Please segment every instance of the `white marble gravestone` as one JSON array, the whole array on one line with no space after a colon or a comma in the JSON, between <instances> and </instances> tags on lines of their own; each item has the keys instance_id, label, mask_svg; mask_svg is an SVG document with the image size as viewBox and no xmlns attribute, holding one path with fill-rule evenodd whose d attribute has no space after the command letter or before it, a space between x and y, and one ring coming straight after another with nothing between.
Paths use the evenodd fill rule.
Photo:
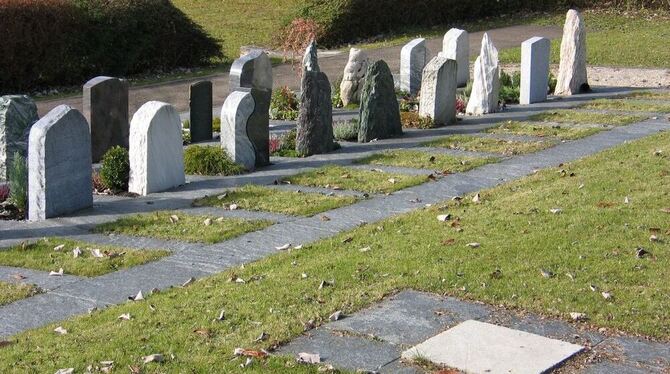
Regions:
<instances>
[{"instance_id":1,"label":"white marble gravestone","mask_svg":"<svg viewBox=\"0 0 670 374\"><path fill-rule=\"evenodd\" d=\"M458 87L466 86L470 78L469 59L469 34L464 30L452 28L445 35L443 41L443 49L441 54L445 57L456 61L458 66L457 79Z\"/></svg>"},{"instance_id":2,"label":"white marble gravestone","mask_svg":"<svg viewBox=\"0 0 670 374\"><path fill-rule=\"evenodd\" d=\"M485 33L482 40L481 51L479 56L475 62L474 69L473 87L468 102L466 113L474 115L480 115L495 112L498 107L498 103L500 84L498 58L498 52L486 33Z\"/></svg>"},{"instance_id":3,"label":"white marble gravestone","mask_svg":"<svg viewBox=\"0 0 670 374\"><path fill-rule=\"evenodd\" d=\"M180 117L174 108L165 102L151 101L144 104L133 116L130 127L130 145L129 149L130 167L129 192L136 193L143 196L151 193L164 191L185 183L183 145Z\"/></svg>"},{"instance_id":4,"label":"white marble gravestone","mask_svg":"<svg viewBox=\"0 0 670 374\"><path fill-rule=\"evenodd\" d=\"M456 101L457 79L457 62L440 55L433 58L425 67L423 73L419 110L420 117L431 117L436 125L447 125L456 122Z\"/></svg>"},{"instance_id":5,"label":"white marble gravestone","mask_svg":"<svg viewBox=\"0 0 670 374\"><path fill-rule=\"evenodd\" d=\"M558 74L555 95L570 95L577 94L584 91L588 91L588 85L586 61L587 56L586 43L586 32L584 23L580 14L576 10L572 9L567 12L561 45L559 74Z\"/></svg>"},{"instance_id":6,"label":"white marble gravestone","mask_svg":"<svg viewBox=\"0 0 670 374\"><path fill-rule=\"evenodd\" d=\"M37 221L70 213L92 206L93 201L92 192L92 168L91 139L88 123L80 112L66 105L59 105L32 126L29 137L28 154L28 216L30 221Z\"/></svg>"},{"instance_id":7,"label":"white marble gravestone","mask_svg":"<svg viewBox=\"0 0 670 374\"><path fill-rule=\"evenodd\" d=\"M539 37L534 37L522 42L521 59L520 103L521 104L528 104L545 101L547 99L550 49L550 39Z\"/></svg>"},{"instance_id":8,"label":"white marble gravestone","mask_svg":"<svg viewBox=\"0 0 670 374\"><path fill-rule=\"evenodd\" d=\"M254 147L247 134L248 121L254 110L255 105L254 100L250 91L237 90L229 94L224 103L221 112L221 145L235 163L242 164L246 170L253 171L256 164L256 153Z\"/></svg>"},{"instance_id":9,"label":"white marble gravestone","mask_svg":"<svg viewBox=\"0 0 670 374\"><path fill-rule=\"evenodd\" d=\"M427 61L428 52L424 38L418 38L411 41L404 46L401 51L400 72L400 89L408 92L412 95L416 94L420 91L422 73Z\"/></svg>"}]
</instances>

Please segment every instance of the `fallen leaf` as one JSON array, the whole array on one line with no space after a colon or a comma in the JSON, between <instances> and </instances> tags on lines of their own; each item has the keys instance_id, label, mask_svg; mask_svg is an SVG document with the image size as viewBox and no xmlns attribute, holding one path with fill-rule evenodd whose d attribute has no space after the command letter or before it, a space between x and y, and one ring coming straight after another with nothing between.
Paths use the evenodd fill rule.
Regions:
<instances>
[{"instance_id":1,"label":"fallen leaf","mask_svg":"<svg viewBox=\"0 0 670 374\"><path fill-rule=\"evenodd\" d=\"M584 321L587 319L587 315L584 313L574 312L570 312L569 314L572 320L576 322L583 321Z\"/></svg>"},{"instance_id":2,"label":"fallen leaf","mask_svg":"<svg viewBox=\"0 0 670 374\"><path fill-rule=\"evenodd\" d=\"M441 222L445 222L451 219L451 215L449 214L442 214L444 215L439 215L437 216L437 220Z\"/></svg>"},{"instance_id":3,"label":"fallen leaf","mask_svg":"<svg viewBox=\"0 0 670 374\"><path fill-rule=\"evenodd\" d=\"M392 184L395 184L396 183L396 179L395 178L392 178L388 179L388 182Z\"/></svg>"},{"instance_id":4,"label":"fallen leaf","mask_svg":"<svg viewBox=\"0 0 670 374\"><path fill-rule=\"evenodd\" d=\"M476 194L475 194L472 200L472 202L476 203L477 204L481 202L481 198L479 193L478 193Z\"/></svg>"},{"instance_id":5,"label":"fallen leaf","mask_svg":"<svg viewBox=\"0 0 670 374\"><path fill-rule=\"evenodd\" d=\"M600 294L607 300L609 300L613 299L613 297L612 293L604 291Z\"/></svg>"},{"instance_id":6,"label":"fallen leaf","mask_svg":"<svg viewBox=\"0 0 670 374\"><path fill-rule=\"evenodd\" d=\"M291 244L289 243L278 247L274 247L277 249L275 250L285 251L283 250L288 250L291 246Z\"/></svg>"},{"instance_id":7,"label":"fallen leaf","mask_svg":"<svg viewBox=\"0 0 670 374\"><path fill-rule=\"evenodd\" d=\"M250 366L253 362L253 359L251 357L247 357L245 361L245 363L239 365L243 368Z\"/></svg>"},{"instance_id":8,"label":"fallen leaf","mask_svg":"<svg viewBox=\"0 0 670 374\"><path fill-rule=\"evenodd\" d=\"M330 315L328 319L333 322L338 320L341 319L342 315L342 311L340 311L338 310Z\"/></svg>"},{"instance_id":9,"label":"fallen leaf","mask_svg":"<svg viewBox=\"0 0 670 374\"><path fill-rule=\"evenodd\" d=\"M342 243L348 243L352 241L353 241L353 237L348 237L344 239L343 238Z\"/></svg>"},{"instance_id":10,"label":"fallen leaf","mask_svg":"<svg viewBox=\"0 0 670 374\"><path fill-rule=\"evenodd\" d=\"M218 200L222 200L226 198L227 197L227 193L224 193L218 196L217 197Z\"/></svg>"},{"instance_id":11,"label":"fallen leaf","mask_svg":"<svg viewBox=\"0 0 670 374\"><path fill-rule=\"evenodd\" d=\"M210 218L208 218L203 222L205 226L211 226L212 224L212 219Z\"/></svg>"},{"instance_id":12,"label":"fallen leaf","mask_svg":"<svg viewBox=\"0 0 670 374\"><path fill-rule=\"evenodd\" d=\"M54 373L56 374L73 374L74 372L74 368L62 368L64 369L59 369L59 370Z\"/></svg>"},{"instance_id":13,"label":"fallen leaf","mask_svg":"<svg viewBox=\"0 0 670 374\"><path fill-rule=\"evenodd\" d=\"M369 246L362 248L359 249L359 252L367 252L371 250L371 247Z\"/></svg>"},{"instance_id":14,"label":"fallen leaf","mask_svg":"<svg viewBox=\"0 0 670 374\"><path fill-rule=\"evenodd\" d=\"M641 247L637 247L639 248L636 248L636 257L639 258L643 258L651 254L650 253L645 249Z\"/></svg>"},{"instance_id":15,"label":"fallen leaf","mask_svg":"<svg viewBox=\"0 0 670 374\"><path fill-rule=\"evenodd\" d=\"M225 319L225 310L221 310L220 314L219 315L216 319L218 321L224 321Z\"/></svg>"},{"instance_id":16,"label":"fallen leaf","mask_svg":"<svg viewBox=\"0 0 670 374\"><path fill-rule=\"evenodd\" d=\"M243 356L250 357L263 358L268 356L267 352L263 350L258 351L254 350L250 350L241 348L236 348L234 351L234 355L237 356Z\"/></svg>"},{"instance_id":17,"label":"fallen leaf","mask_svg":"<svg viewBox=\"0 0 670 374\"><path fill-rule=\"evenodd\" d=\"M10 276L14 279L18 280L22 280L27 279L27 277L21 274L20 274L16 273L18 274L13 274Z\"/></svg>"},{"instance_id":18,"label":"fallen leaf","mask_svg":"<svg viewBox=\"0 0 670 374\"><path fill-rule=\"evenodd\" d=\"M51 271L49 274L49 276L63 276L64 272L63 268L60 268L59 271L55 272L56 271Z\"/></svg>"},{"instance_id":19,"label":"fallen leaf","mask_svg":"<svg viewBox=\"0 0 670 374\"><path fill-rule=\"evenodd\" d=\"M77 258L82 255L82 252L80 248L78 247L77 247L73 250L72 254L73 252L73 257L76 258Z\"/></svg>"},{"instance_id":20,"label":"fallen leaf","mask_svg":"<svg viewBox=\"0 0 670 374\"><path fill-rule=\"evenodd\" d=\"M195 278L192 277L190 278L182 284L182 287L186 287L194 282L195 282Z\"/></svg>"},{"instance_id":21,"label":"fallen leaf","mask_svg":"<svg viewBox=\"0 0 670 374\"><path fill-rule=\"evenodd\" d=\"M232 204L229 206L229 210L233 211L238 209L238 205L236 204Z\"/></svg>"},{"instance_id":22,"label":"fallen leaf","mask_svg":"<svg viewBox=\"0 0 670 374\"><path fill-rule=\"evenodd\" d=\"M121 320L128 321L132 319L132 317L130 313L123 313L125 314L121 314L117 319Z\"/></svg>"},{"instance_id":23,"label":"fallen leaf","mask_svg":"<svg viewBox=\"0 0 670 374\"><path fill-rule=\"evenodd\" d=\"M255 340L254 342L261 342L267 340L269 336L266 332L262 332Z\"/></svg>"},{"instance_id":24,"label":"fallen leaf","mask_svg":"<svg viewBox=\"0 0 670 374\"><path fill-rule=\"evenodd\" d=\"M153 355L145 356L142 359L145 364L148 363L156 362L157 363L163 362L164 358L162 354L151 354Z\"/></svg>"},{"instance_id":25,"label":"fallen leaf","mask_svg":"<svg viewBox=\"0 0 670 374\"><path fill-rule=\"evenodd\" d=\"M552 214L558 214L562 213L562 209L558 208L554 208L550 209L550 211Z\"/></svg>"},{"instance_id":26,"label":"fallen leaf","mask_svg":"<svg viewBox=\"0 0 670 374\"><path fill-rule=\"evenodd\" d=\"M59 326L53 330L55 332L61 335L64 335L68 333L68 331L64 328L61 326Z\"/></svg>"},{"instance_id":27,"label":"fallen leaf","mask_svg":"<svg viewBox=\"0 0 670 374\"><path fill-rule=\"evenodd\" d=\"M219 223L224 221L225 219L224 217L220 217L216 219L216 222L220 222Z\"/></svg>"},{"instance_id":28,"label":"fallen leaf","mask_svg":"<svg viewBox=\"0 0 670 374\"><path fill-rule=\"evenodd\" d=\"M89 249L89 250L91 254L94 258L101 258L105 257L103 253L98 249Z\"/></svg>"},{"instance_id":29,"label":"fallen leaf","mask_svg":"<svg viewBox=\"0 0 670 374\"><path fill-rule=\"evenodd\" d=\"M295 250L299 250L303 248L303 247L302 243L301 245L295 246L292 248Z\"/></svg>"},{"instance_id":30,"label":"fallen leaf","mask_svg":"<svg viewBox=\"0 0 670 374\"><path fill-rule=\"evenodd\" d=\"M596 285L590 284L589 287L591 291L595 292L599 289L598 288Z\"/></svg>"},{"instance_id":31,"label":"fallen leaf","mask_svg":"<svg viewBox=\"0 0 670 374\"><path fill-rule=\"evenodd\" d=\"M481 246L480 243L474 242L473 243L469 243L465 245L468 247L473 248L479 248Z\"/></svg>"},{"instance_id":32,"label":"fallen leaf","mask_svg":"<svg viewBox=\"0 0 670 374\"><path fill-rule=\"evenodd\" d=\"M332 281L327 281L323 280L320 284L319 288L318 289L320 290L326 287L329 287L334 285L334 282Z\"/></svg>"},{"instance_id":33,"label":"fallen leaf","mask_svg":"<svg viewBox=\"0 0 670 374\"><path fill-rule=\"evenodd\" d=\"M554 273L548 270L542 269L541 268L541 273L544 278L552 278L554 275Z\"/></svg>"},{"instance_id":34,"label":"fallen leaf","mask_svg":"<svg viewBox=\"0 0 670 374\"><path fill-rule=\"evenodd\" d=\"M657 235L651 235L649 239L651 243L652 242L656 242L659 241L659 237L658 239Z\"/></svg>"},{"instance_id":35,"label":"fallen leaf","mask_svg":"<svg viewBox=\"0 0 670 374\"><path fill-rule=\"evenodd\" d=\"M326 215L322 215L320 218L320 220L326 222L326 221L330 221L331 219L327 216Z\"/></svg>"},{"instance_id":36,"label":"fallen leaf","mask_svg":"<svg viewBox=\"0 0 670 374\"><path fill-rule=\"evenodd\" d=\"M135 297L132 298L133 301L139 301L144 300L144 297L142 291L140 290Z\"/></svg>"},{"instance_id":37,"label":"fallen leaf","mask_svg":"<svg viewBox=\"0 0 670 374\"><path fill-rule=\"evenodd\" d=\"M629 204L630 202L629 198L627 195L624 199L624 204Z\"/></svg>"},{"instance_id":38,"label":"fallen leaf","mask_svg":"<svg viewBox=\"0 0 670 374\"><path fill-rule=\"evenodd\" d=\"M65 244L61 244L56 246L52 249L55 251L61 251L65 246Z\"/></svg>"},{"instance_id":39,"label":"fallen leaf","mask_svg":"<svg viewBox=\"0 0 670 374\"><path fill-rule=\"evenodd\" d=\"M169 217L169 221L174 224L178 222L179 221L179 217L176 215L172 215Z\"/></svg>"},{"instance_id":40,"label":"fallen leaf","mask_svg":"<svg viewBox=\"0 0 670 374\"><path fill-rule=\"evenodd\" d=\"M138 366L133 366L129 365L128 368L131 374L140 374L141 372L141 368Z\"/></svg>"},{"instance_id":41,"label":"fallen leaf","mask_svg":"<svg viewBox=\"0 0 670 374\"><path fill-rule=\"evenodd\" d=\"M300 353L299 353L297 357L297 361L300 363L309 364L317 364L321 362L321 359L319 354L315 354L302 352Z\"/></svg>"},{"instance_id":42,"label":"fallen leaf","mask_svg":"<svg viewBox=\"0 0 670 374\"><path fill-rule=\"evenodd\" d=\"M443 245L448 246L455 244L455 239L451 238L450 239L446 239L441 242Z\"/></svg>"},{"instance_id":43,"label":"fallen leaf","mask_svg":"<svg viewBox=\"0 0 670 374\"><path fill-rule=\"evenodd\" d=\"M193 330L194 333L202 337L207 339L211 337L211 331L208 329L197 329Z\"/></svg>"},{"instance_id":44,"label":"fallen leaf","mask_svg":"<svg viewBox=\"0 0 670 374\"><path fill-rule=\"evenodd\" d=\"M351 178L350 174L344 174L339 177L343 179L347 179Z\"/></svg>"},{"instance_id":45,"label":"fallen leaf","mask_svg":"<svg viewBox=\"0 0 670 374\"><path fill-rule=\"evenodd\" d=\"M670 207L666 208L661 208L660 211L664 213L670 213Z\"/></svg>"}]
</instances>

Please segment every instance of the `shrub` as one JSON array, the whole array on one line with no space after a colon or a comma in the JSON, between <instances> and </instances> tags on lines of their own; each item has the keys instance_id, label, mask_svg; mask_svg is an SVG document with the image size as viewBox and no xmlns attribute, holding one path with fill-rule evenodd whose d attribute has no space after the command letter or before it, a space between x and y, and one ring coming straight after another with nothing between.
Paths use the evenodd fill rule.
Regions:
<instances>
[{"instance_id":1,"label":"shrub","mask_svg":"<svg viewBox=\"0 0 670 374\"><path fill-rule=\"evenodd\" d=\"M555 91L557 83L557 78L552 74L554 73L549 73L548 84L548 94L553 94Z\"/></svg>"},{"instance_id":2,"label":"shrub","mask_svg":"<svg viewBox=\"0 0 670 374\"><path fill-rule=\"evenodd\" d=\"M99 193L104 191L108 189L107 187L102 180L102 179L99 172L93 171L92 176L92 180L93 188L94 192L98 192Z\"/></svg>"},{"instance_id":3,"label":"shrub","mask_svg":"<svg viewBox=\"0 0 670 374\"><path fill-rule=\"evenodd\" d=\"M435 123L431 118L427 117L423 117L419 116L418 112L401 112L400 115L403 128L410 128L427 129L435 127Z\"/></svg>"},{"instance_id":4,"label":"shrub","mask_svg":"<svg viewBox=\"0 0 670 374\"><path fill-rule=\"evenodd\" d=\"M104 155L102 159L100 173L100 178L104 186L114 192L126 191L128 188L129 174L130 170L129 159L129 154L128 150L120 146L116 146L109 149Z\"/></svg>"},{"instance_id":5,"label":"shrub","mask_svg":"<svg viewBox=\"0 0 670 374\"><path fill-rule=\"evenodd\" d=\"M298 118L299 110L299 102L297 96L291 89L286 86L284 86L274 90L272 94L270 108L270 118L276 120L295 120Z\"/></svg>"},{"instance_id":6,"label":"shrub","mask_svg":"<svg viewBox=\"0 0 670 374\"><path fill-rule=\"evenodd\" d=\"M341 93L340 88L343 78L343 76L339 76L338 79L334 80L331 84L331 100L333 108L342 108L343 106L343 102L341 98Z\"/></svg>"},{"instance_id":7,"label":"shrub","mask_svg":"<svg viewBox=\"0 0 670 374\"><path fill-rule=\"evenodd\" d=\"M214 146L189 146L184 153L184 162L186 174L197 175L222 175L226 176L231 175L237 175L244 172L244 168L233 162L222 148Z\"/></svg>"},{"instance_id":8,"label":"shrub","mask_svg":"<svg viewBox=\"0 0 670 374\"><path fill-rule=\"evenodd\" d=\"M357 141L358 137L359 127L359 123L357 119L354 119L349 121L339 121L333 124L333 128L334 138L339 141Z\"/></svg>"},{"instance_id":9,"label":"shrub","mask_svg":"<svg viewBox=\"0 0 670 374\"><path fill-rule=\"evenodd\" d=\"M301 63L301 58L306 48L312 40L319 40L322 29L316 21L309 19L292 17L277 35L274 42L284 52L284 60L290 59L293 63L293 67L301 76L302 72Z\"/></svg>"},{"instance_id":10,"label":"shrub","mask_svg":"<svg viewBox=\"0 0 670 374\"><path fill-rule=\"evenodd\" d=\"M0 94L38 88L51 85L79 85L91 77L102 74L118 76L154 71L170 70L179 67L205 65L214 57L222 57L218 43L167 0L3 0L0 3L0 35L4 35L0 51Z\"/></svg>"},{"instance_id":11,"label":"shrub","mask_svg":"<svg viewBox=\"0 0 670 374\"><path fill-rule=\"evenodd\" d=\"M510 75L503 71L501 71L500 76L500 89L499 100L506 104L515 103L519 103L520 93L520 72L516 72Z\"/></svg>"},{"instance_id":12,"label":"shrub","mask_svg":"<svg viewBox=\"0 0 670 374\"><path fill-rule=\"evenodd\" d=\"M216 117L213 119L212 130L215 132L221 132L221 119L220 117Z\"/></svg>"},{"instance_id":13,"label":"shrub","mask_svg":"<svg viewBox=\"0 0 670 374\"><path fill-rule=\"evenodd\" d=\"M298 154L296 150L296 142L297 132L296 128L278 135L271 136L270 141L270 152L272 156L287 157L298 157Z\"/></svg>"},{"instance_id":14,"label":"shrub","mask_svg":"<svg viewBox=\"0 0 670 374\"><path fill-rule=\"evenodd\" d=\"M25 212L27 208L28 192L28 170L25 158L17 151L14 155L12 162L8 171L9 191L8 201L16 207L21 212Z\"/></svg>"}]
</instances>

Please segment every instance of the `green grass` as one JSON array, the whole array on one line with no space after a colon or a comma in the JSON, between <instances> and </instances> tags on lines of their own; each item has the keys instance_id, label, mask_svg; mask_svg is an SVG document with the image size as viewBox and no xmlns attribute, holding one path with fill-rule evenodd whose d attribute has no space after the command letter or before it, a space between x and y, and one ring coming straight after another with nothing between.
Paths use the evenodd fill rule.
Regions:
<instances>
[{"instance_id":1,"label":"green grass","mask_svg":"<svg viewBox=\"0 0 670 374\"><path fill-rule=\"evenodd\" d=\"M161 250L136 250L95 244L54 237L40 240L32 244L22 244L0 251L0 265L26 268L45 271L57 271L62 267L64 274L89 277L97 276L154 261L168 255L169 251ZM92 255L90 249L98 249L105 257L97 258ZM73 255L73 250L78 247L82 251L81 255L76 259ZM61 245L65 246L56 252L54 248Z\"/></svg>"},{"instance_id":2,"label":"green grass","mask_svg":"<svg viewBox=\"0 0 670 374\"><path fill-rule=\"evenodd\" d=\"M624 96L624 98L635 99L663 100L670 100L670 92L664 91L637 91L630 94Z\"/></svg>"},{"instance_id":3,"label":"green grass","mask_svg":"<svg viewBox=\"0 0 670 374\"><path fill-rule=\"evenodd\" d=\"M415 175L405 175L337 166L327 166L299 174L285 179L286 182L298 185L327 188L336 188L348 190L353 190L370 193L391 193L406 188L424 183L429 180L427 176Z\"/></svg>"},{"instance_id":4,"label":"green grass","mask_svg":"<svg viewBox=\"0 0 670 374\"><path fill-rule=\"evenodd\" d=\"M309 193L293 191L287 191L260 186L248 185L216 196L211 196L196 200L193 206L207 206L226 207L232 204L236 204L242 209L256 211L263 211L298 216L310 216L354 203L359 199L354 196L328 196L318 193ZM221 198L218 196L226 196Z\"/></svg>"},{"instance_id":5,"label":"green grass","mask_svg":"<svg viewBox=\"0 0 670 374\"><path fill-rule=\"evenodd\" d=\"M670 255L670 244L666 233L669 215L660 209L668 208L670 135L664 132L561 167L544 170L523 179L481 192L480 205L467 198L370 224L290 252L281 252L264 259L196 282L186 289L176 288L150 296L147 301L123 304L16 335L14 344L0 349L0 372L52 372L57 368L74 367L78 372L103 360L113 360L116 367L141 366L141 356L157 353L165 354L165 363L145 365L147 372L318 372L316 366L298 365L291 358L276 356L241 369L244 359L233 359L234 348L266 349L302 335L305 321L314 320L317 325L325 323L332 312L340 310L349 315L369 306L392 293L408 288L457 297L568 320L570 312L587 313L589 325L670 340ZM609 301L589 289L591 283L615 296ZM653 256L637 259L635 247L644 246ZM437 221L436 214L452 213L454 223ZM66 335L54 335L53 328L61 325L70 332ZM130 312L132 321L118 321L118 315ZM318 288L321 280L335 281L332 287ZM649 242L650 233L658 233L663 241ZM263 331L270 337L262 343L255 340ZM481 242L480 249L465 248L470 242ZM556 274L546 279L540 273L541 268ZM221 309L225 309L225 321L215 321ZM248 280L243 284L229 281L234 277ZM558 207L564 212L552 215L549 210ZM497 279L490 274L498 269L503 275Z\"/></svg>"},{"instance_id":6,"label":"green grass","mask_svg":"<svg viewBox=\"0 0 670 374\"><path fill-rule=\"evenodd\" d=\"M453 135L424 143L423 145L430 147L438 147L463 150L465 151L482 152L498 153L506 155L513 155L531 153L551 147L555 144L548 141L531 141L527 142L499 139L465 135Z\"/></svg>"},{"instance_id":7,"label":"green grass","mask_svg":"<svg viewBox=\"0 0 670 374\"><path fill-rule=\"evenodd\" d=\"M636 101L628 99L613 100L609 99L600 99L596 100L590 101L580 107L586 109L609 110L624 111L633 112L637 111L659 113L670 113L670 104L657 103L645 101Z\"/></svg>"},{"instance_id":8,"label":"green grass","mask_svg":"<svg viewBox=\"0 0 670 374\"><path fill-rule=\"evenodd\" d=\"M22 284L8 283L0 281L0 306L6 305L11 303L34 295L40 292L36 286L28 284Z\"/></svg>"},{"instance_id":9,"label":"green grass","mask_svg":"<svg viewBox=\"0 0 670 374\"><path fill-rule=\"evenodd\" d=\"M463 172L490 163L497 162L499 159L492 157L481 158L473 157L457 157L440 153L434 153L410 150L401 150L397 151L387 151L374 154L356 162L362 164L402 167L422 169L438 170L442 171L446 174L450 173Z\"/></svg>"},{"instance_id":10,"label":"green grass","mask_svg":"<svg viewBox=\"0 0 670 374\"><path fill-rule=\"evenodd\" d=\"M614 12L594 11L588 11L583 13L585 23L587 27L587 64L595 66L650 67L660 67L667 68L670 60L670 49L657 47L664 44L670 36L670 18L661 12L660 16L654 16L649 12L631 12L629 16ZM501 50L499 56L500 62L504 64L515 63L520 63L520 47ZM545 25L563 25L565 18L565 13L560 14L534 20L532 24ZM552 40L551 47L551 62L557 65L560 61L560 39Z\"/></svg>"},{"instance_id":11,"label":"green grass","mask_svg":"<svg viewBox=\"0 0 670 374\"><path fill-rule=\"evenodd\" d=\"M273 222L262 220L248 220L233 218L220 219L214 216L191 215L176 211L161 211L157 212L124 217L116 221L99 225L94 228L94 232L109 234L114 233L134 236L149 237L167 240L178 240L190 242L216 243L236 237L243 234L265 228L273 224ZM208 220L209 225L204 223ZM177 217L176 221L173 216Z\"/></svg>"},{"instance_id":12,"label":"green grass","mask_svg":"<svg viewBox=\"0 0 670 374\"><path fill-rule=\"evenodd\" d=\"M537 114L530 117L529 121L544 122L581 124L602 124L616 126L620 126L632 124L644 120L644 116L627 115L604 113L600 113L572 110L556 110L558 111L546 112Z\"/></svg>"},{"instance_id":13,"label":"green grass","mask_svg":"<svg viewBox=\"0 0 670 374\"><path fill-rule=\"evenodd\" d=\"M569 125L558 125L554 126L541 123L527 122L510 121L502 123L498 126L488 129L486 133L499 134L525 135L541 137L554 137L563 140L573 140L583 138L605 130L605 127L592 127Z\"/></svg>"}]
</instances>

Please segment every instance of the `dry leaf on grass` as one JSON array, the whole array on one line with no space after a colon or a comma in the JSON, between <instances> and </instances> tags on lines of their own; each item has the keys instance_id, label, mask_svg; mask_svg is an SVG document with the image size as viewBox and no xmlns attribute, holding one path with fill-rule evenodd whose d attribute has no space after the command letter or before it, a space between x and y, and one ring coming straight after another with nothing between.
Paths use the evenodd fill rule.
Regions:
<instances>
[{"instance_id":1,"label":"dry leaf on grass","mask_svg":"<svg viewBox=\"0 0 670 374\"><path fill-rule=\"evenodd\" d=\"M234 351L234 355L237 356L253 357L260 358L264 358L268 356L269 355L266 351L262 350L259 351L246 349L242 348L236 348Z\"/></svg>"},{"instance_id":2,"label":"dry leaf on grass","mask_svg":"<svg viewBox=\"0 0 670 374\"><path fill-rule=\"evenodd\" d=\"M68 333L68 331L66 329L61 326L59 326L52 331L56 332L57 334L64 335Z\"/></svg>"},{"instance_id":3,"label":"dry leaf on grass","mask_svg":"<svg viewBox=\"0 0 670 374\"><path fill-rule=\"evenodd\" d=\"M125 314L121 314L117 319L121 320L128 321L132 319L132 317L130 313L123 313Z\"/></svg>"},{"instance_id":4,"label":"dry leaf on grass","mask_svg":"<svg viewBox=\"0 0 670 374\"><path fill-rule=\"evenodd\" d=\"M328 319L330 320L328 321L337 321L341 319L342 315L342 311L338 310L330 315Z\"/></svg>"},{"instance_id":5,"label":"dry leaf on grass","mask_svg":"<svg viewBox=\"0 0 670 374\"><path fill-rule=\"evenodd\" d=\"M61 244L56 246L52 249L55 251L61 251L65 246L65 244Z\"/></svg>"},{"instance_id":6,"label":"dry leaf on grass","mask_svg":"<svg viewBox=\"0 0 670 374\"><path fill-rule=\"evenodd\" d=\"M157 363L163 362L164 358L165 357L161 354L154 354L150 355L142 357L142 359L145 364L148 363L156 362Z\"/></svg>"},{"instance_id":7,"label":"dry leaf on grass","mask_svg":"<svg viewBox=\"0 0 670 374\"><path fill-rule=\"evenodd\" d=\"M49 276L63 276L64 272L63 268L60 268L59 271L51 271L49 274Z\"/></svg>"},{"instance_id":8,"label":"dry leaf on grass","mask_svg":"<svg viewBox=\"0 0 670 374\"><path fill-rule=\"evenodd\" d=\"M319 354L315 354L302 352L300 353L299 353L297 357L297 361L300 363L309 364L317 364L321 362L321 359Z\"/></svg>"}]
</instances>

